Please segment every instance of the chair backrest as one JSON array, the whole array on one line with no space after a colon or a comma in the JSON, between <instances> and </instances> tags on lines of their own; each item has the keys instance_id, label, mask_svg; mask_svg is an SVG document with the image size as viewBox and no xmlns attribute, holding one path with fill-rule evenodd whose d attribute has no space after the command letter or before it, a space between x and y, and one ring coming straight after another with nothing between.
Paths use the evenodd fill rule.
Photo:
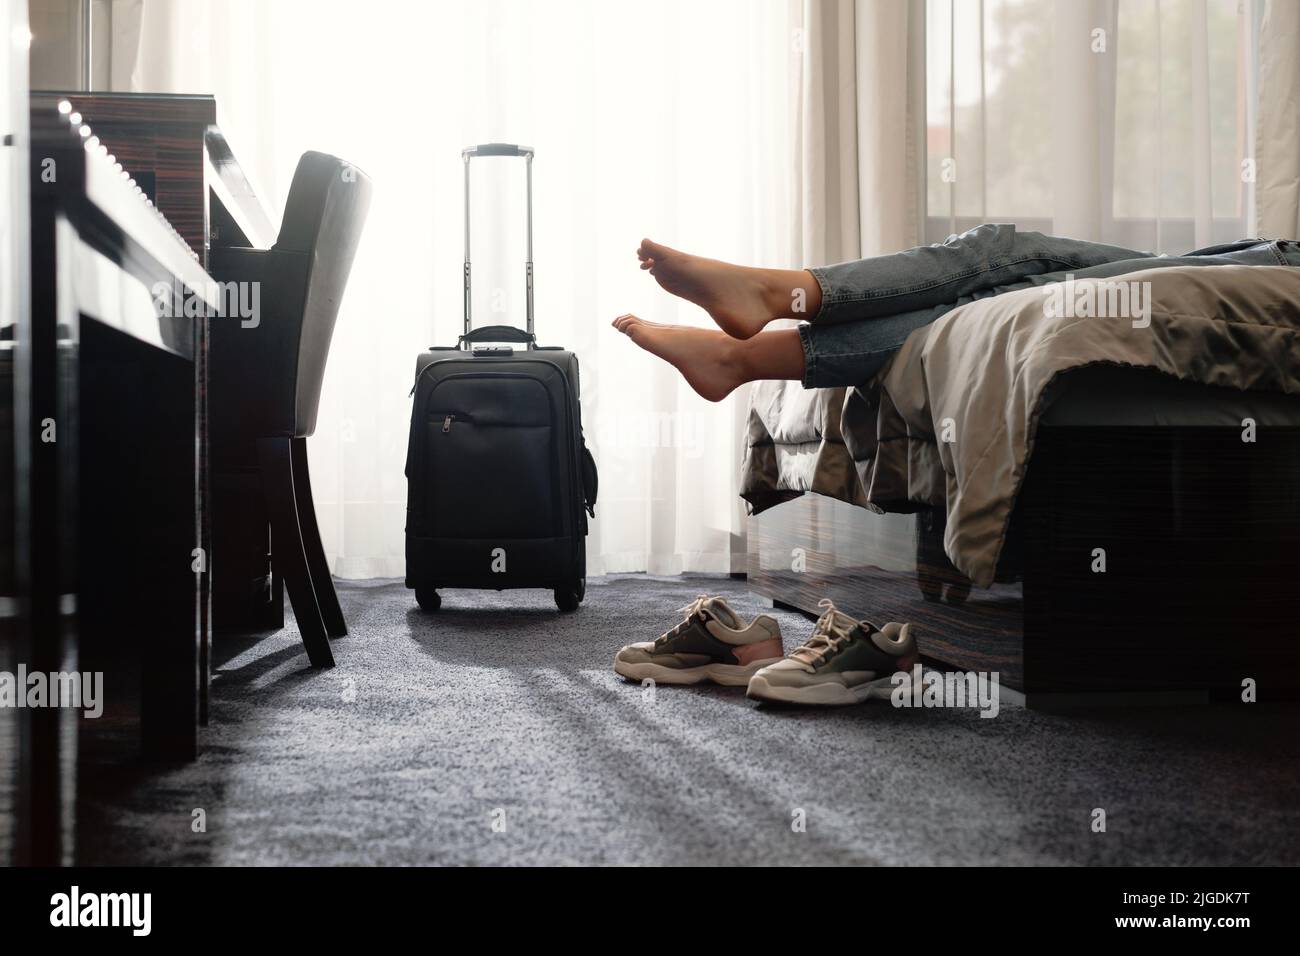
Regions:
<instances>
[{"instance_id":1,"label":"chair backrest","mask_svg":"<svg viewBox=\"0 0 1300 956\"><path fill-rule=\"evenodd\" d=\"M336 319L370 203L372 185L369 177L352 165L332 155L311 151L300 157L292 182L279 235L271 253L302 256L305 264L305 285L300 290L302 307L289 309L282 319L298 323L296 338L297 344L296 367L294 374L294 436L305 437L314 432L324 371Z\"/></svg>"}]
</instances>

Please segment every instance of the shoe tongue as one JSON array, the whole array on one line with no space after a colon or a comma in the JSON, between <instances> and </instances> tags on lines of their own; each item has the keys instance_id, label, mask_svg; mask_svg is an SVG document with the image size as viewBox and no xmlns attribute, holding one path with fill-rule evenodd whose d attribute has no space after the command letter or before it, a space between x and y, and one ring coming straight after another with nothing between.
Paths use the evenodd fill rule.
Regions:
<instances>
[{"instance_id":1,"label":"shoe tongue","mask_svg":"<svg viewBox=\"0 0 1300 956\"><path fill-rule=\"evenodd\" d=\"M706 602L704 607L723 624L729 628L740 629L739 619L722 598L715 597Z\"/></svg>"}]
</instances>

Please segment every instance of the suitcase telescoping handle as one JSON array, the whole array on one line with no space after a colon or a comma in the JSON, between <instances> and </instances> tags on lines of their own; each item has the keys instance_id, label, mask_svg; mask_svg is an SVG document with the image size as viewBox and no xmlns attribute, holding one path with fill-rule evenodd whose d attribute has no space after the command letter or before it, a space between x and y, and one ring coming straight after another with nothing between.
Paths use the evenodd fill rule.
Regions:
<instances>
[{"instance_id":1,"label":"suitcase telescoping handle","mask_svg":"<svg viewBox=\"0 0 1300 956\"><path fill-rule=\"evenodd\" d=\"M532 163L534 152L531 147L501 143L487 143L462 150L464 166L464 194L465 212L464 235L465 252L464 257L464 333L462 343L467 344L483 336L475 336L472 330L471 307L470 163L473 158L494 156L523 158L526 162L526 226L527 230L526 277L526 324L527 346L530 350L535 345L533 286L533 262ZM495 330L501 327L487 327L486 331Z\"/></svg>"}]
</instances>

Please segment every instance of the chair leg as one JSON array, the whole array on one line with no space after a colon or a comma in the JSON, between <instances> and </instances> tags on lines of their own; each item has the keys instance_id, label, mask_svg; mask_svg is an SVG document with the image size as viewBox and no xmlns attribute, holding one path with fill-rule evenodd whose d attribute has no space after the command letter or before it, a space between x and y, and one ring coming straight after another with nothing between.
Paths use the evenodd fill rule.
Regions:
<instances>
[{"instance_id":1,"label":"chair leg","mask_svg":"<svg viewBox=\"0 0 1300 956\"><path fill-rule=\"evenodd\" d=\"M312 582L295 502L295 479L293 457L290 438L263 438L258 440L258 451L264 498L271 524L273 572L283 577L310 662L315 667L333 667L334 660Z\"/></svg>"},{"instance_id":2,"label":"chair leg","mask_svg":"<svg viewBox=\"0 0 1300 956\"><path fill-rule=\"evenodd\" d=\"M321 541L312 495L305 438L293 438L292 445L295 501L309 570L319 606L327 631L331 637L341 637L347 634L347 626L339 603Z\"/></svg>"}]
</instances>

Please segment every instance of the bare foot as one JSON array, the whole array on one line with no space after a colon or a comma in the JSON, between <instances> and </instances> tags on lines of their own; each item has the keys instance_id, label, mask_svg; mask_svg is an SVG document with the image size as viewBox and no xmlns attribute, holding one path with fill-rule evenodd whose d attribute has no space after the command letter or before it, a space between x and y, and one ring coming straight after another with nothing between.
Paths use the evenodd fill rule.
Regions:
<instances>
[{"instance_id":1,"label":"bare foot","mask_svg":"<svg viewBox=\"0 0 1300 956\"><path fill-rule=\"evenodd\" d=\"M645 239L637 250L642 269L647 270L666 291L692 302L707 311L719 328L734 338L748 338L756 334L770 321L787 313L793 296L788 281L778 287L771 280L774 271L741 266L688 254Z\"/></svg>"},{"instance_id":2,"label":"bare foot","mask_svg":"<svg viewBox=\"0 0 1300 956\"><path fill-rule=\"evenodd\" d=\"M719 402L745 381L737 342L724 333L711 330L651 323L628 313L614 320L613 326L642 348L670 363L681 373L691 387L707 401Z\"/></svg>"}]
</instances>

